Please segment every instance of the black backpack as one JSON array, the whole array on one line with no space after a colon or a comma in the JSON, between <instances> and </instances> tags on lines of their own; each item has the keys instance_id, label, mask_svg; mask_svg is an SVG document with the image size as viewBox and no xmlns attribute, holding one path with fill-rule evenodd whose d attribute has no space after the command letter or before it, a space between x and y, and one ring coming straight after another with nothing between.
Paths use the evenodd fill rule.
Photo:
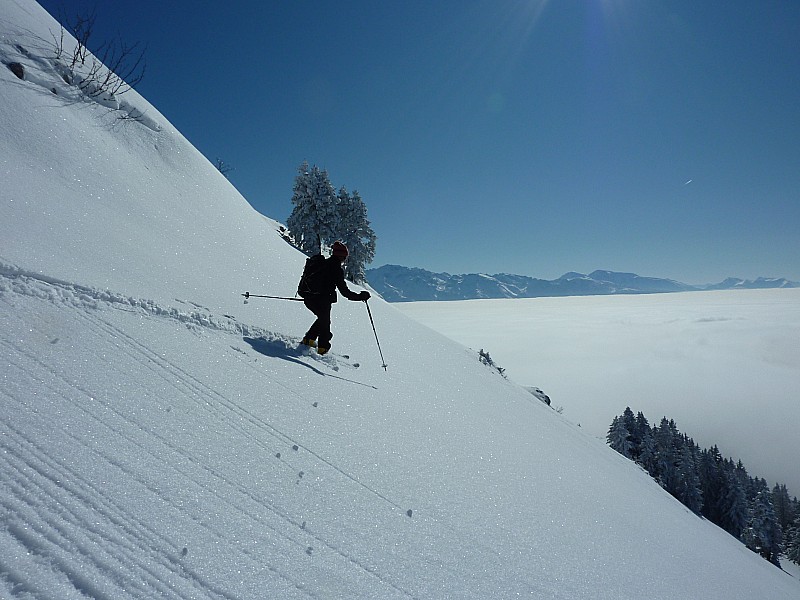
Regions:
<instances>
[{"instance_id":1,"label":"black backpack","mask_svg":"<svg viewBox=\"0 0 800 600\"><path fill-rule=\"evenodd\" d=\"M304 298L325 293L325 273L326 269L325 258L321 253L307 258L305 266L298 287L297 293Z\"/></svg>"}]
</instances>

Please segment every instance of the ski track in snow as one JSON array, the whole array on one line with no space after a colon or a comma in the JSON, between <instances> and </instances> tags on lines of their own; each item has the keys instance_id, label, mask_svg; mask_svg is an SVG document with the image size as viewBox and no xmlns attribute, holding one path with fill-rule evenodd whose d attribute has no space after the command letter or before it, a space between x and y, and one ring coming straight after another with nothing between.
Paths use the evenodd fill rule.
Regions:
<instances>
[{"instance_id":1,"label":"ski track in snow","mask_svg":"<svg viewBox=\"0 0 800 600\"><path fill-rule=\"evenodd\" d=\"M10 435L3 438L3 456L19 475L15 483L19 493L3 504L9 512L23 515L28 527L9 527L9 532L30 554L45 556L65 573L76 589L94 598L113 598L113 590L106 592L82 574L90 564L96 573L130 573L121 584L140 586L142 594L154 590L164 594L165 589L159 589L159 581L165 579L164 574L147 572L147 562L141 560L141 548L132 546L125 539L132 537L150 540L151 548L170 548L170 554L165 554L160 565L173 572L176 560L168 555L178 556L178 550L171 541L142 521L133 519L116 506L112 498L68 465L66 461L47 456L46 450L15 427L9 417L4 417L3 422ZM42 372L38 381L75 408L83 412L99 426L109 428L118 436L146 451L151 451L127 434L123 427L116 427L107 419L99 419L83 405L90 406L94 399L90 393L65 379L16 345L13 350L38 364ZM126 472L127 478L135 481L156 495L162 494L127 468L108 451L94 448L83 438L65 431L66 435L80 448L94 452L109 464ZM59 521L67 521L83 536L88 536L95 542L92 547L74 547L79 537L69 535L74 532L59 530L49 513L55 505L59 508ZM38 460L21 465L13 464L14 456L35 456ZM98 556L111 547L121 550L119 556ZM194 575L201 587L213 590L213 586ZM59 384L47 383L47 379L66 385L68 392L61 391ZM127 420L124 416L106 405L117 418ZM19 506L19 498L27 498L29 506ZM76 507L86 508L87 515L77 514ZM11 402L20 402L16 397L3 393ZM31 486L38 488L39 494L30 495ZM103 523L97 523L97 512L103 519ZM31 498L39 500L36 504L29 503ZM24 367L12 364L22 372ZM82 560L71 558L76 553ZM119 529L118 533L108 530ZM193 575L183 570L185 575Z\"/></svg>"},{"instance_id":2,"label":"ski track in snow","mask_svg":"<svg viewBox=\"0 0 800 600\"><path fill-rule=\"evenodd\" d=\"M237 598L214 584L182 560L181 543L123 510L110 493L70 466L68 457L48 456L47 447L28 437L14 423L13 414L0 415L6 433L0 439L2 460L14 476L7 482L0 502L8 527L3 533L7 543L20 549L15 557L0 558L0 569L16 593L38 594L30 570L40 568L56 569L80 597L115 598L119 588L144 597L155 594L169 598ZM282 477L299 483L310 480L315 470L329 469L346 482L358 486L401 516L404 508L277 427L255 415L102 317L104 310L119 310L178 321L190 328L204 328L257 337L290 348L291 338L240 324L230 317L218 318L205 311L184 312L149 302L37 275L0 263L0 299L7 294L32 297L75 310L87 329L113 342L115 351L135 361L180 397L189 398L214 421L221 421L253 442L280 465ZM30 382L31 389L41 386L102 429L154 461L163 462L163 455L174 457L168 464L176 476L200 488L183 493L202 493L234 506L241 520L251 522L253 528L268 528L282 544L286 555L328 551L402 596L414 597L375 568L313 531L300 517L266 497L258 497L213 466L198 460L195 454L141 423L41 360L21 344L1 340L16 382ZM180 513L180 502L126 463L124 451L94 446L91 435L66 431L62 431L76 447L124 473L125 479L141 488L139 492L156 498ZM304 596L318 597L278 565L265 566ZM38 413L26 398L0 389L10 406ZM195 523L209 539L226 538L224 530L211 521ZM263 558L240 546L241 555L253 561L253 568L263 568ZM280 382L269 381L304 401L303 396ZM235 491L234 496L222 496L216 488ZM134 541L146 539L146 550ZM218 482L219 486L207 486L206 481ZM296 457L302 466L285 456Z\"/></svg>"}]
</instances>

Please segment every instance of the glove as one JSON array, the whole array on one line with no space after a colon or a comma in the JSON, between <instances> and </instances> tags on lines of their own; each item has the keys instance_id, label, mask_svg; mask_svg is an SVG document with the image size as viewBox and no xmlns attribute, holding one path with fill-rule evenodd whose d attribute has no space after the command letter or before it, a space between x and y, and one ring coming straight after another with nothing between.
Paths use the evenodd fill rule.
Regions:
<instances>
[{"instance_id":1,"label":"glove","mask_svg":"<svg viewBox=\"0 0 800 600\"><path fill-rule=\"evenodd\" d=\"M359 300L364 301L365 301L369 300L371 296L369 292L365 290L366 291L362 291L359 295Z\"/></svg>"}]
</instances>

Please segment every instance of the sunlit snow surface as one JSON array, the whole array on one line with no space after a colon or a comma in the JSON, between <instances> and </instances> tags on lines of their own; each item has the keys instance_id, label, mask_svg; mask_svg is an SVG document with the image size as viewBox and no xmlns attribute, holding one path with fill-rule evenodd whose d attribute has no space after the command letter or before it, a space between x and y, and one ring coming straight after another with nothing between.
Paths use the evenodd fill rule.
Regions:
<instances>
[{"instance_id":1,"label":"sunlit snow surface","mask_svg":"<svg viewBox=\"0 0 800 600\"><path fill-rule=\"evenodd\" d=\"M293 295L304 257L280 239L276 222L257 214L227 181L145 100L132 91L126 102L150 120L118 123L107 106L50 92L61 85L47 55L57 25L31 0L0 0L0 58L22 62L32 78L22 80L0 67L0 598L108 599L135 598L253 599L276 598L531 598L594 599L642 598L797 599L800 584L716 528L687 511L635 466L478 360L478 355L417 324L377 298L370 303L388 368L382 369L375 336L363 305L341 300L334 308L333 354L323 358L299 352L295 346L312 317L299 302L242 299L241 292Z\"/></svg>"},{"instance_id":2,"label":"sunlit snow surface","mask_svg":"<svg viewBox=\"0 0 800 600\"><path fill-rule=\"evenodd\" d=\"M691 597L747 598L767 587L774 598L795 598L800 586L715 527L688 512L634 466L477 361L478 357L403 319L383 303L374 305L391 358L388 374L382 370L366 335L351 344L358 357L306 355L295 350L290 332L256 328L197 306L165 306L6 269L0 281L1 348L3 361L2 510L0 590L8 597L108 598L165 596L183 598L350 597L487 598L524 596L550 598L674 597L675 589ZM364 314L341 310L341 328L365 328ZM713 574L698 579L698 568Z\"/></svg>"}]
</instances>

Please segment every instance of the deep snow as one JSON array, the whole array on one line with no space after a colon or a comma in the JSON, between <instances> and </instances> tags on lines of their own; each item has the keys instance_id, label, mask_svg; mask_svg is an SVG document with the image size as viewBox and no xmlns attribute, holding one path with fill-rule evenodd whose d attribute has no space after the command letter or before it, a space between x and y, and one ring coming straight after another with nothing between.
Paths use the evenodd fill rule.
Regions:
<instances>
[{"instance_id":1,"label":"deep snow","mask_svg":"<svg viewBox=\"0 0 800 600\"><path fill-rule=\"evenodd\" d=\"M292 349L312 317L298 302L242 300L241 291L292 295L304 258L279 238L276 222L258 215L229 184L155 109L133 91L125 96L128 108L148 115L146 123L116 120L107 107L72 96L48 61L55 22L31 0L0 0L0 58L22 62L31 76L24 81L0 67L0 403L0 598L570 598L800 598L800 584L712 525L690 513L635 466L478 361L477 354L412 321L379 299L370 302L389 369L383 371L364 306L340 300L334 309L334 355L324 359Z\"/></svg>"}]
</instances>

